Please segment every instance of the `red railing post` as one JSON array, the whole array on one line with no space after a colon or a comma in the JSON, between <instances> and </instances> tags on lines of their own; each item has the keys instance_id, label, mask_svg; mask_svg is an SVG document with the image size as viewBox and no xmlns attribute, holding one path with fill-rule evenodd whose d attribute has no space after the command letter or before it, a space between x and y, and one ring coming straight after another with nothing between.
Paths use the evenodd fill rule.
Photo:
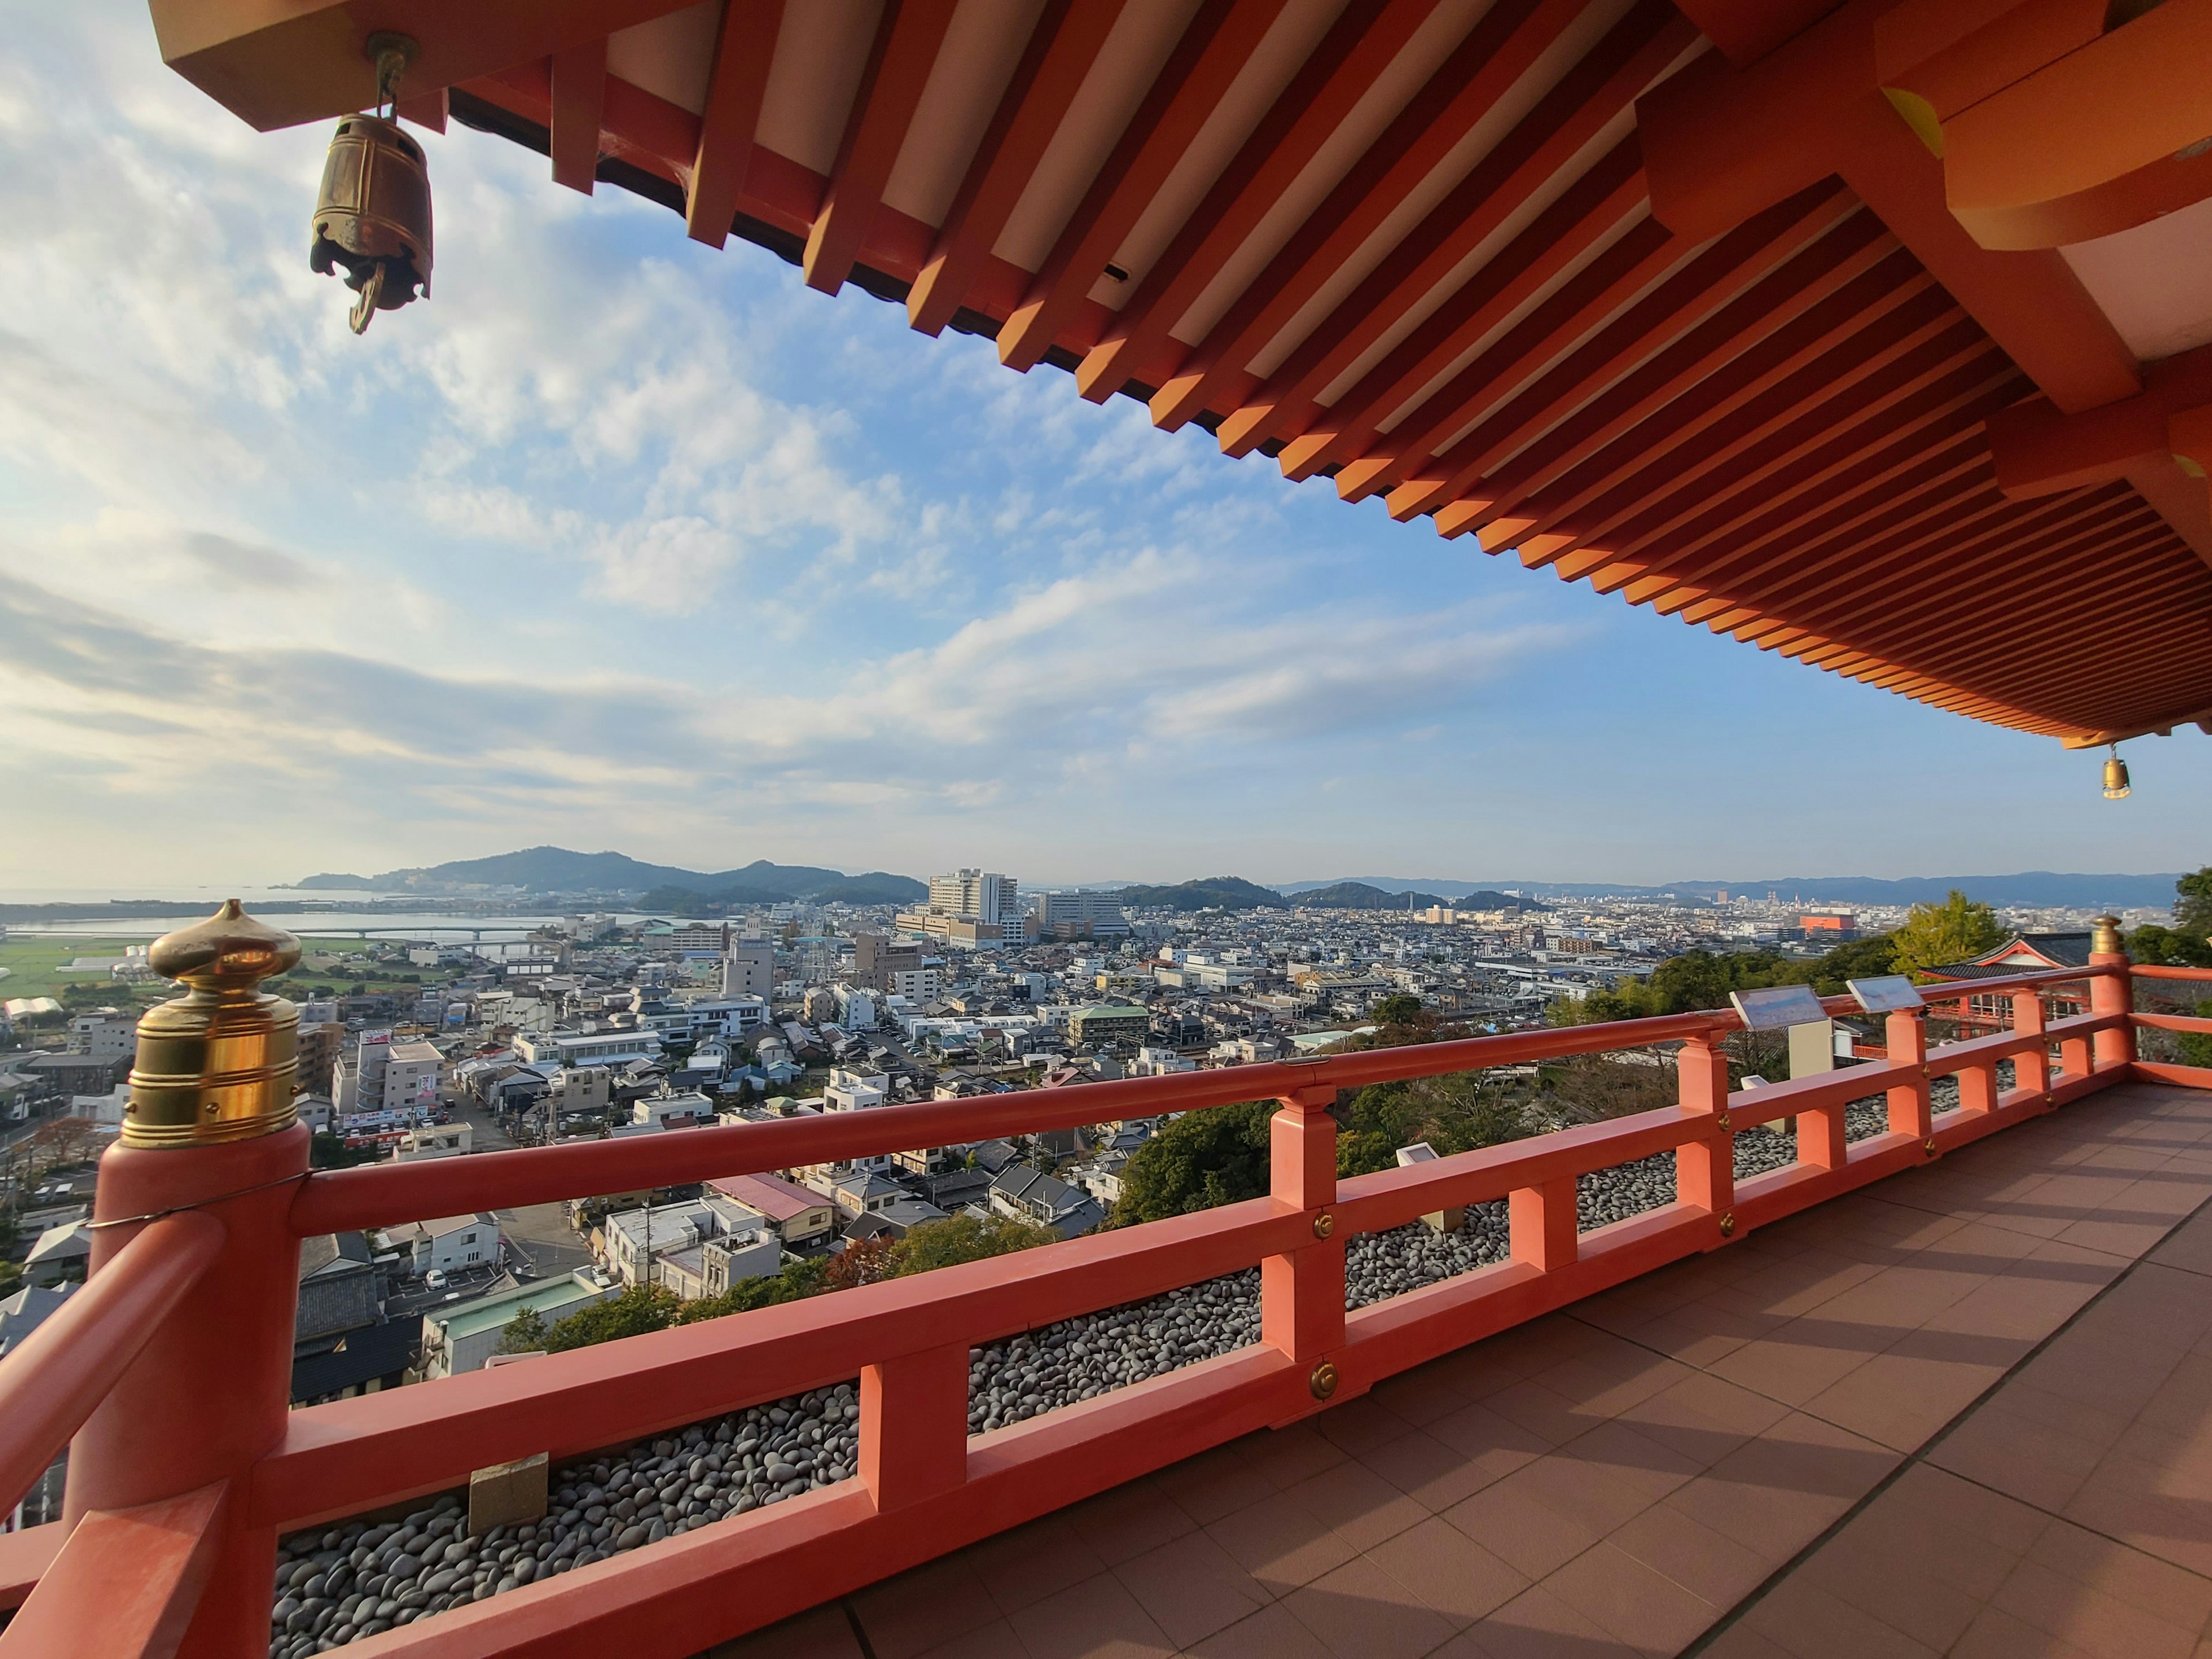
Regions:
<instances>
[{"instance_id":1,"label":"red railing post","mask_svg":"<svg viewBox=\"0 0 2212 1659\"><path fill-rule=\"evenodd\" d=\"M1912 1010L1889 1013L1886 1018L1885 1038L1890 1074L1895 1079L1887 1091L1889 1132L1907 1134L1924 1143L1931 1136L1930 1087L1926 1062L1926 1032L1919 1014Z\"/></svg>"},{"instance_id":2,"label":"red railing post","mask_svg":"<svg viewBox=\"0 0 2212 1659\"><path fill-rule=\"evenodd\" d=\"M1720 1036L1707 1036L1686 1041L1677 1054L1679 1100L1684 1110L1709 1120L1702 1138L1685 1143L1676 1150L1677 1200L1705 1209L1718 1220L1723 1237L1733 1232L1733 1130L1728 1116L1729 1077L1726 1053Z\"/></svg>"},{"instance_id":3,"label":"red railing post","mask_svg":"<svg viewBox=\"0 0 2212 1659\"><path fill-rule=\"evenodd\" d=\"M864 1365L860 1377L860 1471L878 1511L945 1497L966 1480L969 1353L964 1343Z\"/></svg>"},{"instance_id":4,"label":"red railing post","mask_svg":"<svg viewBox=\"0 0 2212 1659\"><path fill-rule=\"evenodd\" d=\"M2094 1016L2119 1016L2118 1024L2094 1034L2093 1051L2096 1065L2131 1064L2136 1056L2134 1027L2126 1017L2133 1012L2133 994L2130 957L2126 954L2116 916L2098 917L2092 933L2091 967L2104 970L2090 981L2090 1011Z\"/></svg>"},{"instance_id":5,"label":"red railing post","mask_svg":"<svg viewBox=\"0 0 2212 1659\"><path fill-rule=\"evenodd\" d=\"M1513 1189L1509 1196L1510 1248L1512 1260L1547 1272L1572 1264L1578 1257L1578 1177L1569 1176L1555 1178L1532 1188Z\"/></svg>"},{"instance_id":6,"label":"red railing post","mask_svg":"<svg viewBox=\"0 0 2212 1659\"><path fill-rule=\"evenodd\" d=\"M1345 1241L1334 1236L1334 1218L1328 1208L1336 1199L1336 1124L1329 1110L1336 1091L1332 1088L1315 1088L1285 1096L1271 1121L1271 1194L1278 1203L1312 1214L1311 1238L1288 1253L1266 1257L1261 1264L1262 1340L1309 1369L1315 1397L1325 1400L1335 1388L1336 1372L1328 1356L1342 1347L1345 1339Z\"/></svg>"},{"instance_id":7,"label":"red railing post","mask_svg":"<svg viewBox=\"0 0 2212 1659\"><path fill-rule=\"evenodd\" d=\"M2047 1042L2040 1042L2032 1049L2014 1055L2015 1089L2046 1094L2050 1087L2050 1059ZM2012 992L2013 1028L2016 1034L2042 1036L2046 1030L2046 1012L2040 988L2030 988Z\"/></svg>"},{"instance_id":8,"label":"red railing post","mask_svg":"<svg viewBox=\"0 0 2212 1659\"><path fill-rule=\"evenodd\" d=\"M201 1211L222 1225L221 1249L88 1419L71 1445L64 1524L94 1511L134 1510L223 1483L240 1500L251 1490L253 1465L282 1442L288 1425L300 1245L288 1222L289 1207L308 1164L309 1135L293 1110L297 1015L289 1002L255 993L256 983L297 962L297 941L243 916L234 901L209 922L167 936L152 947L152 966L192 988L187 995L158 1006L143 1018L122 1138L100 1160L90 1267L94 1275L155 1218L179 1211ZM231 1659L265 1650L274 1570L275 1530L247 1527L247 1502L231 1501L216 1512L207 1576L178 1653L181 1659Z\"/></svg>"}]
</instances>

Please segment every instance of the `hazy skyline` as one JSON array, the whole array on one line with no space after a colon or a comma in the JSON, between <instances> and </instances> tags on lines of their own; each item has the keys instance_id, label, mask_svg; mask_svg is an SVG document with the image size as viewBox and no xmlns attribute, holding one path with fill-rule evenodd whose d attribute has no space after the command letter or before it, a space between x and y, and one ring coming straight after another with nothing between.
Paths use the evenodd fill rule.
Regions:
<instances>
[{"instance_id":1,"label":"hazy skyline","mask_svg":"<svg viewBox=\"0 0 2212 1659\"><path fill-rule=\"evenodd\" d=\"M465 128L426 137L441 231L432 298L351 337L338 284L307 272L306 228L328 129L256 135L161 67L143 5L119 0L58 8L6 0L14 49L0 64L0 146L6 147L0 420L0 830L9 888L294 881L316 870L385 871L547 842L708 870L769 860L915 872L968 865L1140 881L1234 872L1265 882L1387 868L1645 883L1784 868L1899 877L1953 869L2171 871L2212 860L2212 745L2195 732L2128 744L2136 795L2103 802L2096 755L1970 723L1644 613L1281 478L1269 461L1225 461L1203 432L1157 433L1133 401L1091 407L1058 370L1003 371L986 341L914 335L901 312L851 289L831 301L759 248L690 244L676 216L605 185L590 200L551 185L542 158Z\"/></svg>"}]
</instances>

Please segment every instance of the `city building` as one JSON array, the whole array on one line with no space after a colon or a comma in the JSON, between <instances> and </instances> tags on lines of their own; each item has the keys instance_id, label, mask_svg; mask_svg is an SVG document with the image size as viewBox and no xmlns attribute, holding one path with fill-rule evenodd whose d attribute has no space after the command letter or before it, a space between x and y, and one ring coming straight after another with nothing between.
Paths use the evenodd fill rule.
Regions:
<instances>
[{"instance_id":1,"label":"city building","mask_svg":"<svg viewBox=\"0 0 2212 1659\"><path fill-rule=\"evenodd\" d=\"M1030 894L1026 903L1034 923L1033 936L1044 939L1068 939L1094 938L1122 938L1131 931L1114 891L1077 890L1050 890Z\"/></svg>"},{"instance_id":2,"label":"city building","mask_svg":"<svg viewBox=\"0 0 2212 1659\"><path fill-rule=\"evenodd\" d=\"M422 1316L419 1371L424 1381L431 1381L481 1369L500 1350L508 1326L523 1313L535 1314L548 1328L594 1304L612 1298L623 1288L605 1275L591 1269L579 1269L564 1278L513 1285L434 1310Z\"/></svg>"},{"instance_id":3,"label":"city building","mask_svg":"<svg viewBox=\"0 0 2212 1659\"><path fill-rule=\"evenodd\" d=\"M488 1211L412 1222L384 1230L385 1248L401 1251L406 1259L406 1271L417 1278L433 1271L449 1273L461 1269L499 1263L502 1258L501 1232L497 1218Z\"/></svg>"},{"instance_id":4,"label":"city building","mask_svg":"<svg viewBox=\"0 0 2212 1659\"><path fill-rule=\"evenodd\" d=\"M829 1237L836 1229L836 1205L827 1197L776 1175L761 1174L714 1178L706 1183L708 1188L754 1212L774 1227L783 1246L793 1249L817 1243Z\"/></svg>"},{"instance_id":5,"label":"city building","mask_svg":"<svg viewBox=\"0 0 2212 1659\"><path fill-rule=\"evenodd\" d=\"M137 1016L110 1006L74 1016L70 1023L71 1052L100 1060L128 1060L135 1055L137 1042Z\"/></svg>"},{"instance_id":6,"label":"city building","mask_svg":"<svg viewBox=\"0 0 2212 1659\"><path fill-rule=\"evenodd\" d=\"M725 945L721 959L721 995L729 999L744 998L758 1000L763 1006L774 997L775 945L769 939L751 938L732 940Z\"/></svg>"},{"instance_id":7,"label":"city building","mask_svg":"<svg viewBox=\"0 0 2212 1659\"><path fill-rule=\"evenodd\" d=\"M1081 1008L1069 1020L1070 1035L1079 1045L1102 1046L1118 1044L1141 1044L1151 1034L1151 1015L1146 1009L1126 1004L1116 1004Z\"/></svg>"},{"instance_id":8,"label":"city building","mask_svg":"<svg viewBox=\"0 0 2212 1659\"><path fill-rule=\"evenodd\" d=\"M711 1192L697 1199L617 1211L606 1217L600 1227L606 1267L627 1286L644 1280L648 1261L657 1264L662 1256L694 1250L710 1243L719 1244L730 1258L721 1269L725 1291L730 1280L773 1273L781 1266L781 1244L777 1231L757 1212L720 1193ZM702 1283L704 1279L703 1262L696 1268Z\"/></svg>"}]
</instances>

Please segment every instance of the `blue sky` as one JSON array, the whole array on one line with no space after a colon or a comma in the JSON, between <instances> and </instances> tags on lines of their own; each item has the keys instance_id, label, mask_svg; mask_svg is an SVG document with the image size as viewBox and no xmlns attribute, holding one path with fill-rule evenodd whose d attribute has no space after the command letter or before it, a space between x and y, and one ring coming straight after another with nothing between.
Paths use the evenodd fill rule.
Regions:
<instances>
[{"instance_id":1,"label":"blue sky","mask_svg":"<svg viewBox=\"0 0 2212 1659\"><path fill-rule=\"evenodd\" d=\"M340 286L307 270L306 234L326 131L256 135L161 67L143 6L4 0L11 49L0 61L0 886L288 880L317 869L378 870L550 842L714 869L762 858L915 872L979 862L1038 882L1239 873L1269 881L1367 872L1580 880L2184 868L2212 860L2212 748L2196 734L2130 744L2138 793L2119 805L2098 798L2097 757L1970 723L1775 659L1338 501L1328 484L1286 485L1270 462L1224 460L1202 432L1156 433L1134 402L1089 406L1059 371L1006 372L984 341L911 333L901 311L852 289L830 301L760 249L692 245L675 215L604 185L592 199L553 187L542 158L465 129L427 137L440 236L433 297L351 337Z\"/></svg>"}]
</instances>

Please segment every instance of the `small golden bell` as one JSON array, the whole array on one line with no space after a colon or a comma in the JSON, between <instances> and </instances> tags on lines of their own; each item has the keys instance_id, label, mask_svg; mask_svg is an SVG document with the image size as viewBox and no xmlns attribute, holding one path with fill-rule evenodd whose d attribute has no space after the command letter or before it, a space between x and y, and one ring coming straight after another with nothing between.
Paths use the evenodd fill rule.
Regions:
<instances>
[{"instance_id":1,"label":"small golden bell","mask_svg":"<svg viewBox=\"0 0 2212 1659\"><path fill-rule=\"evenodd\" d=\"M2103 769L2103 796L2108 799L2126 799L2131 793L2130 776L2126 763L2118 757L2115 748L2109 755Z\"/></svg>"},{"instance_id":2,"label":"small golden bell","mask_svg":"<svg viewBox=\"0 0 2212 1659\"><path fill-rule=\"evenodd\" d=\"M428 293L432 263L432 212L426 159L421 146L392 119L380 114L354 114L342 118L331 143L313 217L310 267L319 274L331 274L335 264L345 267L345 282L359 296L349 317L354 332L363 332L375 310L395 310ZM380 34L371 38L371 54L377 64L379 106L392 97L399 72L415 54L412 41Z\"/></svg>"}]
</instances>

